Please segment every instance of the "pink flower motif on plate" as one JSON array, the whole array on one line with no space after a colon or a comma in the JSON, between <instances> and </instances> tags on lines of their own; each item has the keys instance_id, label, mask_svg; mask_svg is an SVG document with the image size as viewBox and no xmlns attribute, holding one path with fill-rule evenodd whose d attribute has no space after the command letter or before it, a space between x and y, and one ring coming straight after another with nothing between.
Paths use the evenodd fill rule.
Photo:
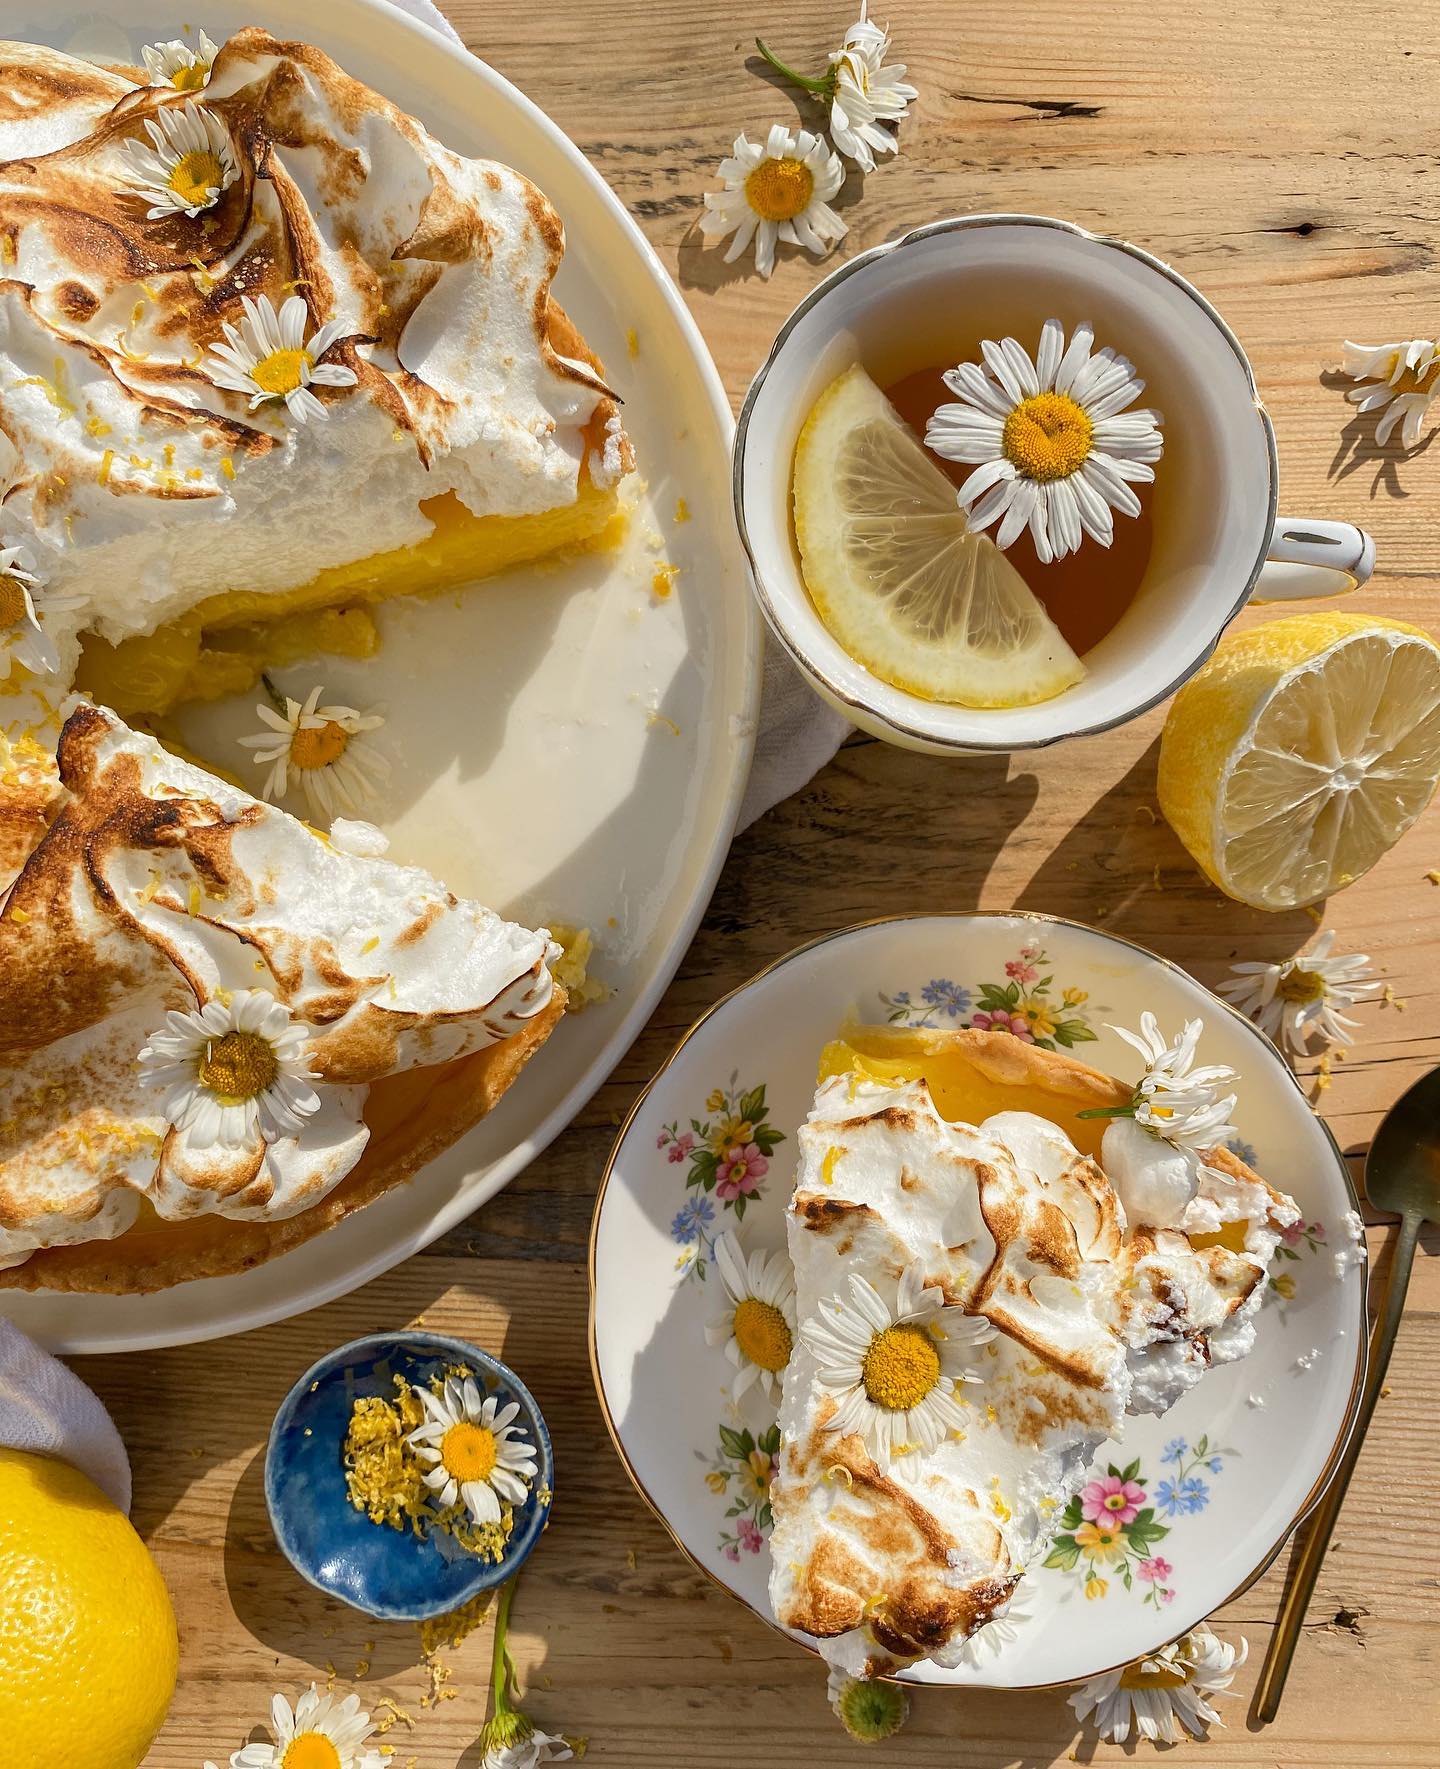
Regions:
<instances>
[{"instance_id":1,"label":"pink flower motif on plate","mask_svg":"<svg viewBox=\"0 0 1440 1769\"><path fill-rule=\"evenodd\" d=\"M761 1531L753 1520L747 1517L742 1517L737 1524L737 1532L741 1546L748 1552L758 1554L762 1547L764 1539Z\"/></svg>"},{"instance_id":2,"label":"pink flower motif on plate","mask_svg":"<svg viewBox=\"0 0 1440 1769\"><path fill-rule=\"evenodd\" d=\"M688 1131L669 1143L667 1158L672 1164L678 1164L687 1159L695 1144L695 1137Z\"/></svg>"},{"instance_id":3,"label":"pink flower motif on plate","mask_svg":"<svg viewBox=\"0 0 1440 1769\"><path fill-rule=\"evenodd\" d=\"M1081 1491L1082 1514L1089 1522L1104 1521L1123 1526L1132 1523L1147 1499L1146 1490L1134 1481L1123 1481L1113 1474L1090 1481Z\"/></svg>"},{"instance_id":4,"label":"pink flower motif on plate","mask_svg":"<svg viewBox=\"0 0 1440 1769\"><path fill-rule=\"evenodd\" d=\"M1024 954L1019 958L1010 960L1005 962L1005 971L1008 976L1023 985L1028 985L1037 981L1040 974L1039 970L1028 962L1028 954Z\"/></svg>"},{"instance_id":5,"label":"pink flower motif on plate","mask_svg":"<svg viewBox=\"0 0 1440 1769\"><path fill-rule=\"evenodd\" d=\"M754 1142L732 1150L721 1167L716 1185L716 1193L722 1200L731 1201L740 1196L751 1196L757 1191L759 1182L768 1171L768 1160Z\"/></svg>"},{"instance_id":6,"label":"pink flower motif on plate","mask_svg":"<svg viewBox=\"0 0 1440 1769\"><path fill-rule=\"evenodd\" d=\"M1141 1579L1151 1583L1162 1584L1170 1577L1174 1569L1171 1563L1158 1555L1143 1560L1138 1564L1137 1573Z\"/></svg>"},{"instance_id":7,"label":"pink flower motif on plate","mask_svg":"<svg viewBox=\"0 0 1440 1769\"><path fill-rule=\"evenodd\" d=\"M1025 1042L1035 1042L1034 1033L1023 1015L1002 1009L977 1011L972 1017L971 1024L975 1028L1013 1035Z\"/></svg>"}]
</instances>

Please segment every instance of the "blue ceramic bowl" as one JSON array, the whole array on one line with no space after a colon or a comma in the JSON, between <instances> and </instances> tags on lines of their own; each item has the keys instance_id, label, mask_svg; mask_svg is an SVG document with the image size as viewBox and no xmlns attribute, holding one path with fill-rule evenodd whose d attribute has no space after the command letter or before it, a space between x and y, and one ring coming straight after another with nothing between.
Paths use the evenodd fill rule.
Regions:
<instances>
[{"instance_id":1,"label":"blue ceramic bowl","mask_svg":"<svg viewBox=\"0 0 1440 1769\"><path fill-rule=\"evenodd\" d=\"M266 1504L277 1542L306 1581L373 1617L388 1621L419 1621L442 1615L510 1579L531 1552L547 1522L554 1477L552 1446L545 1422L530 1392L506 1366L465 1341L422 1331L364 1337L327 1354L300 1378L279 1408L270 1432L265 1469ZM374 1396L393 1399L396 1374L418 1387L427 1384L438 1371L455 1363L470 1368L484 1395L520 1403L518 1424L536 1449L537 1473L501 1561L493 1565L465 1552L450 1536L438 1531L426 1539L374 1523L350 1504L341 1451L356 1398Z\"/></svg>"}]
</instances>

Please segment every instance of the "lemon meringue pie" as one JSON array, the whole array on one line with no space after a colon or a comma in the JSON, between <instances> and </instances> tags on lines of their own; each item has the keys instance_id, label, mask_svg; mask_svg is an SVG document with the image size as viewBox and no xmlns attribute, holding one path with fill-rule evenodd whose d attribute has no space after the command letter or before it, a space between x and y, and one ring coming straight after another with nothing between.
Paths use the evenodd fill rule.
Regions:
<instances>
[{"instance_id":1,"label":"lemon meringue pie","mask_svg":"<svg viewBox=\"0 0 1440 1769\"><path fill-rule=\"evenodd\" d=\"M1164 1411L1210 1367L1248 1351L1271 1257L1299 1210L1225 1148L1206 1150L1193 1193L1162 1222L1127 1217L1124 1196L1099 1164L1117 1119L1096 1115L1128 1110L1134 1090L1071 1059L986 1030L947 1032L888 1027L858 1030L826 1049L813 1110L799 1133L799 1167L786 1227L796 1283L797 1344L783 1380L781 1453L772 1486L771 1599L780 1623L813 1637L830 1664L852 1676L878 1676L923 1659L957 1664L969 1637L1003 1612L1026 1567L1043 1555L1098 1446L1122 1432L1127 1413ZM1127 1195L1141 1197L1131 1149Z\"/></svg>"},{"instance_id":2,"label":"lemon meringue pie","mask_svg":"<svg viewBox=\"0 0 1440 1769\"><path fill-rule=\"evenodd\" d=\"M414 1173L490 1110L555 1025L566 1000L550 969L561 950L545 930L531 931L449 893L426 873L375 856L379 832L342 822L333 840L170 753L105 710L78 703L60 734L58 800L14 763L15 787L0 793L0 829L11 861L30 846L0 910L0 1268L0 1285L142 1292L194 1277L240 1271L300 1242Z\"/></svg>"},{"instance_id":3,"label":"lemon meringue pie","mask_svg":"<svg viewBox=\"0 0 1440 1769\"><path fill-rule=\"evenodd\" d=\"M59 689L72 681L126 717L252 687L263 667L333 646L363 656L377 641L364 606L390 596L455 587L517 562L601 542L617 519L619 483L634 459L598 361L550 293L565 245L562 222L539 189L504 164L462 157L314 47L249 28L189 56L170 43L146 71L112 72L53 50L11 42L0 51L0 432L1 546L25 548L35 629L54 652Z\"/></svg>"}]
</instances>

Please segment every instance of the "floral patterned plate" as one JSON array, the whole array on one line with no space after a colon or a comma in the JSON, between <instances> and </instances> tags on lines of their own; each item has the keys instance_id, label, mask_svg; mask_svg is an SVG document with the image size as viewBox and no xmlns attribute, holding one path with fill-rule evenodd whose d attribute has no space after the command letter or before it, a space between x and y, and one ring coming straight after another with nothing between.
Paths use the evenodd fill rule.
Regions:
<instances>
[{"instance_id":1,"label":"floral patterned plate","mask_svg":"<svg viewBox=\"0 0 1440 1769\"><path fill-rule=\"evenodd\" d=\"M687 1036L630 1113L600 1191L591 1241L591 1350L597 1389L617 1450L636 1484L690 1558L768 1621L769 1482L779 1447L774 1402L757 1382L735 1402L723 1346L709 1346L704 1327L722 1308L715 1239L732 1229L746 1251L781 1247L797 1127L810 1109L819 1049L850 1017L931 1026L985 1025L1128 1076L1136 1060L1108 1025L1134 1026L1148 1007L1169 1034L1195 1014L1204 1017L1203 1057L1238 1069L1240 1152L1300 1203L1304 1219L1282 1247L1251 1357L1213 1372L1164 1418L1132 1420L1122 1443L1104 1446L1084 1487L1067 1508L1044 1566L1034 1569L1009 1638L958 1670L910 1673L917 1680L1015 1688L1084 1678L1157 1648L1204 1618L1264 1569L1316 1496L1352 1425L1365 1353L1365 1260L1350 1231L1357 1202L1341 1154L1270 1041L1179 969L1136 946L1075 924L1039 916L975 914L894 919L837 933L793 953L718 1004Z\"/></svg>"}]
</instances>

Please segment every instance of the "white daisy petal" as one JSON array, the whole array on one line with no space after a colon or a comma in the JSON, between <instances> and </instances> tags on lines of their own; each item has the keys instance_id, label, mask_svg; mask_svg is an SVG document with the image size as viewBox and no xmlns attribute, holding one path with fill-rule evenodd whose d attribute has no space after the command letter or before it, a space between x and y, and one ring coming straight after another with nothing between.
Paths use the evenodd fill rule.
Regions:
<instances>
[{"instance_id":1,"label":"white daisy petal","mask_svg":"<svg viewBox=\"0 0 1440 1769\"><path fill-rule=\"evenodd\" d=\"M143 120L149 146L137 138L124 142L118 151L127 187L134 196L148 203L147 218L160 219L180 214L193 218L213 207L240 176L238 159L227 126L216 112L194 101L181 104L163 104Z\"/></svg>"},{"instance_id":2,"label":"white daisy petal","mask_svg":"<svg viewBox=\"0 0 1440 1769\"><path fill-rule=\"evenodd\" d=\"M1217 992L1254 1020L1292 1056L1306 1055L1316 1037L1324 1048L1343 1043L1357 1022L1344 1011L1373 996L1382 986L1371 974L1367 955L1332 957L1334 930L1327 930L1306 953L1269 965L1236 964Z\"/></svg>"},{"instance_id":3,"label":"white daisy petal","mask_svg":"<svg viewBox=\"0 0 1440 1769\"><path fill-rule=\"evenodd\" d=\"M861 18L848 30L841 48L830 55L833 86L828 128L835 147L866 173L875 170L875 155L899 151L893 128L903 119L909 103L918 96L916 88L904 82L905 64L885 64L890 39L884 30L870 23L862 7Z\"/></svg>"},{"instance_id":4,"label":"white daisy petal","mask_svg":"<svg viewBox=\"0 0 1440 1769\"><path fill-rule=\"evenodd\" d=\"M1087 1681L1068 1699L1080 1722L1093 1724L1101 1739L1123 1745L1133 1730L1150 1742L1177 1744L1183 1737L1177 1726L1199 1739L1208 1725L1221 1723L1210 1698L1230 1693L1236 1669L1246 1661L1247 1645L1243 1638L1238 1649L1223 1643L1203 1625L1153 1655Z\"/></svg>"},{"instance_id":5,"label":"white daisy petal","mask_svg":"<svg viewBox=\"0 0 1440 1769\"><path fill-rule=\"evenodd\" d=\"M1130 408L1145 386L1128 360L1108 347L1092 354L1093 328L1079 325L1067 345L1059 320L1045 321L1034 360L1014 337L980 342L981 363L958 364L942 376L956 403L939 406L927 424L925 443L943 458L975 465L957 494L972 530L978 532L998 521L994 542L1004 550L1028 529L1042 565L1077 550L1086 535L1108 547L1113 538L1113 509L1133 518L1141 507L1131 484L1151 482L1163 448L1158 413Z\"/></svg>"},{"instance_id":6,"label":"white daisy petal","mask_svg":"<svg viewBox=\"0 0 1440 1769\"><path fill-rule=\"evenodd\" d=\"M260 703L254 710L270 729L238 741L253 751L257 763L275 762L260 792L267 801L286 796L293 770L313 821L327 822L344 813L358 811L375 798L389 776L389 762L371 746L368 734L384 726L384 717L341 705L318 705L322 687L313 687L303 705L287 697L284 717ZM282 741L273 746L272 732L281 735Z\"/></svg>"},{"instance_id":7,"label":"white daisy petal","mask_svg":"<svg viewBox=\"0 0 1440 1769\"><path fill-rule=\"evenodd\" d=\"M167 86L182 91L194 91L204 86L208 81L213 60L218 53L218 47L202 29L198 35L198 44L193 48L182 40L176 39L143 46L140 55L151 86Z\"/></svg>"},{"instance_id":8,"label":"white daisy petal","mask_svg":"<svg viewBox=\"0 0 1440 1769\"><path fill-rule=\"evenodd\" d=\"M1375 432L1376 443L1384 447L1396 428L1400 426L1402 447L1408 450L1418 443L1425 418L1440 388L1440 341L1416 339L1383 345L1367 346L1344 343L1344 371L1360 384L1346 393L1361 414L1383 410Z\"/></svg>"},{"instance_id":9,"label":"white daisy petal","mask_svg":"<svg viewBox=\"0 0 1440 1769\"><path fill-rule=\"evenodd\" d=\"M224 326L225 343L212 346L204 368L215 386L249 395L249 410L276 400L282 401L288 414L298 422L329 417L329 408L310 391L311 384L339 388L357 385L356 372L344 364L317 364L317 359L344 335L341 323L332 319L321 325L307 343L304 335L309 316L305 300L297 294L288 297L277 314L268 296L262 293L257 299L242 297L243 319L238 327L227 321Z\"/></svg>"},{"instance_id":10,"label":"white daisy petal","mask_svg":"<svg viewBox=\"0 0 1440 1769\"><path fill-rule=\"evenodd\" d=\"M795 135L780 124L772 126L762 147L756 147L743 135L736 138L733 156L720 162L721 191L705 192L700 229L707 240L734 236L724 255L725 262L733 262L754 242L756 270L764 277L772 273L777 243L791 243L820 256L847 232L847 225L827 202L843 184L843 167L821 138L804 130Z\"/></svg>"},{"instance_id":11,"label":"white daisy petal","mask_svg":"<svg viewBox=\"0 0 1440 1769\"><path fill-rule=\"evenodd\" d=\"M972 1361L976 1350L994 1336L993 1327L945 1304L941 1288L927 1284L925 1270L919 1263L907 1267L895 1285L893 1307L859 1274L849 1274L848 1298L832 1297L801 1327L801 1338L820 1364L814 1379L831 1395L836 1407L825 1428L841 1435L861 1435L872 1459L883 1468L898 1455L931 1449L962 1422L962 1415L953 1397L954 1381L979 1379ZM896 1337L917 1334L934 1349L935 1372L917 1391L887 1402L883 1374L887 1356L893 1358ZM913 1352L907 1348L899 1364L901 1382L912 1381Z\"/></svg>"},{"instance_id":12,"label":"white daisy petal","mask_svg":"<svg viewBox=\"0 0 1440 1769\"><path fill-rule=\"evenodd\" d=\"M164 1029L153 1034L138 1054L140 1084L164 1090L161 1111L168 1121L187 1133L191 1148L244 1146L258 1139L267 1143L298 1134L321 1104L303 1048L311 1029L291 1019L289 1009L264 990L239 990L190 1014L169 1013ZM283 1024L286 1033L278 1036L274 1028Z\"/></svg>"}]
</instances>

